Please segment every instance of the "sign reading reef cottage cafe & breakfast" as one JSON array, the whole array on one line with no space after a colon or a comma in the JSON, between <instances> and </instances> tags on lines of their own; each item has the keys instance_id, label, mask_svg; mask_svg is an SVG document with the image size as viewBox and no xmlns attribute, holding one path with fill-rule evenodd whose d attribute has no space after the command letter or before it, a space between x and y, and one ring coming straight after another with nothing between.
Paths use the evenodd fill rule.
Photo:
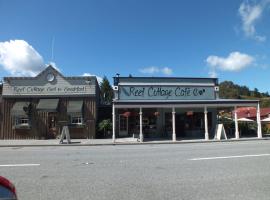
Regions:
<instances>
[{"instance_id":1,"label":"sign reading reef cottage cafe & breakfast","mask_svg":"<svg viewBox=\"0 0 270 200\"><path fill-rule=\"evenodd\" d=\"M5 82L3 86L3 96L6 97L14 97L12 96L21 97L44 96L44 97L51 96L75 96L95 95L96 85L95 80L91 78L81 77L80 78L74 77L64 77L57 71L52 68L48 68L35 77L15 78L6 78Z\"/></svg>"},{"instance_id":2,"label":"sign reading reef cottage cafe & breakfast","mask_svg":"<svg viewBox=\"0 0 270 200\"><path fill-rule=\"evenodd\" d=\"M39 94L39 95L51 93L59 94L63 93L67 94L68 93L81 93L86 92L86 86L68 86L70 87L64 86L52 86L38 86L40 87L34 86L13 86L12 89L14 94Z\"/></svg>"}]
</instances>

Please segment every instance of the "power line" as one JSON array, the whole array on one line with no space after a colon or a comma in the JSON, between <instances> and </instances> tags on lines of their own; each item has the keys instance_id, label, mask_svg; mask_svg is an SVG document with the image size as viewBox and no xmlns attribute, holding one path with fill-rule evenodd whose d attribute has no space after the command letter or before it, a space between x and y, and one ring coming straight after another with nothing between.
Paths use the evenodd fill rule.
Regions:
<instances>
[{"instance_id":1,"label":"power line","mask_svg":"<svg viewBox=\"0 0 270 200\"><path fill-rule=\"evenodd\" d=\"M51 50L51 61L55 60L54 59L54 47L55 39L54 35L52 39Z\"/></svg>"}]
</instances>

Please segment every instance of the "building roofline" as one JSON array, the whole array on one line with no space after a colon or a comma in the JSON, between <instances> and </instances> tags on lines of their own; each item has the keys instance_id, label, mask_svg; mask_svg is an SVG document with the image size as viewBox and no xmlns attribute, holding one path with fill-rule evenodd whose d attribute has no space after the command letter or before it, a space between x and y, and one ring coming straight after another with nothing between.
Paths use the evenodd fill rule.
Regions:
<instances>
[{"instance_id":1,"label":"building roofline","mask_svg":"<svg viewBox=\"0 0 270 200\"><path fill-rule=\"evenodd\" d=\"M199 79L208 80L206 79L213 80L218 80L218 78L201 77L151 77L135 76L130 77L128 76L115 76L112 78L129 78L144 79Z\"/></svg>"},{"instance_id":2,"label":"building roofline","mask_svg":"<svg viewBox=\"0 0 270 200\"><path fill-rule=\"evenodd\" d=\"M24 76L19 77L17 76L3 77L4 82L5 81L10 80L34 80L41 76L43 74L50 69L54 71L63 78L67 80L76 80L74 79L88 80L90 78L95 78L93 79L97 80L96 76L92 75L93 76L65 76L60 72L56 69L50 65L48 66L42 71L35 76L31 77L27 76L23 77Z\"/></svg>"},{"instance_id":3,"label":"building roofline","mask_svg":"<svg viewBox=\"0 0 270 200\"><path fill-rule=\"evenodd\" d=\"M193 103L257 103L261 101L259 100L255 100L231 99L216 99L212 100L113 100L113 103L133 103L141 103L145 104L154 103L159 103L163 104L170 103L184 103L188 104Z\"/></svg>"}]
</instances>

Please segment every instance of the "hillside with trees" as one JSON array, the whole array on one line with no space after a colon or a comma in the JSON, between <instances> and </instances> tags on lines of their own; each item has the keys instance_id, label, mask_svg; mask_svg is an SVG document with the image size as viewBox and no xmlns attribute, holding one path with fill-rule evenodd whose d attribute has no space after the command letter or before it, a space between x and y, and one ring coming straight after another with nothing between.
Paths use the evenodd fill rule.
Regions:
<instances>
[{"instance_id":1,"label":"hillside with trees","mask_svg":"<svg viewBox=\"0 0 270 200\"><path fill-rule=\"evenodd\" d=\"M251 90L246 86L242 86L235 84L231 81L224 81L219 84L219 94L220 98L229 99L260 99L261 103L261 107L270 107L270 96L268 92L261 92L256 88L253 89L255 90Z\"/></svg>"}]
</instances>

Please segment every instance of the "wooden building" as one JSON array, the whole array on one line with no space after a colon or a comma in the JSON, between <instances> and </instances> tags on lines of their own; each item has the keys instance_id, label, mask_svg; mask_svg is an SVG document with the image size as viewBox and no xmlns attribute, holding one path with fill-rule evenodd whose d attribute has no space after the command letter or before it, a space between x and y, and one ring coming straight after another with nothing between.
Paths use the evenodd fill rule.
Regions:
<instances>
[{"instance_id":1,"label":"wooden building","mask_svg":"<svg viewBox=\"0 0 270 200\"><path fill-rule=\"evenodd\" d=\"M0 124L0 139L45 139L56 138L61 134L61 125L68 124L70 132L71 138L95 138L96 134L97 107L99 102L99 86L95 76L75 77L64 77L61 73L51 66L49 66L35 77L5 77L3 82L2 101L0 111L0 115L1 119Z\"/></svg>"},{"instance_id":2,"label":"wooden building","mask_svg":"<svg viewBox=\"0 0 270 200\"><path fill-rule=\"evenodd\" d=\"M2 82L0 82L0 131L3 129L1 129L3 117L2 114L2 85L3 87Z\"/></svg>"}]
</instances>

